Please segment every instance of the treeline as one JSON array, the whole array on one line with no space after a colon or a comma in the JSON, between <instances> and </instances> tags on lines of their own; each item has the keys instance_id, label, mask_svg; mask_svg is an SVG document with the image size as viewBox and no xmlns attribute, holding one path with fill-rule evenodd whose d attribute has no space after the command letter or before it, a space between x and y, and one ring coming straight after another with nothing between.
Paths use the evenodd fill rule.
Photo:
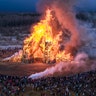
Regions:
<instances>
[{"instance_id":1,"label":"treeline","mask_svg":"<svg viewBox=\"0 0 96 96\"><path fill-rule=\"evenodd\" d=\"M40 14L10 14L6 15L4 14L0 14L0 27L9 27L18 26L22 25L20 26L25 25L29 25L33 23L38 22L40 17Z\"/></svg>"},{"instance_id":2,"label":"treeline","mask_svg":"<svg viewBox=\"0 0 96 96\"><path fill-rule=\"evenodd\" d=\"M76 14L76 18L79 19L83 21L89 21L96 20L96 12L80 12Z\"/></svg>"},{"instance_id":3,"label":"treeline","mask_svg":"<svg viewBox=\"0 0 96 96\"><path fill-rule=\"evenodd\" d=\"M96 12L78 12L80 13L76 14L76 18L82 21L89 22L92 24L92 27L96 28Z\"/></svg>"}]
</instances>

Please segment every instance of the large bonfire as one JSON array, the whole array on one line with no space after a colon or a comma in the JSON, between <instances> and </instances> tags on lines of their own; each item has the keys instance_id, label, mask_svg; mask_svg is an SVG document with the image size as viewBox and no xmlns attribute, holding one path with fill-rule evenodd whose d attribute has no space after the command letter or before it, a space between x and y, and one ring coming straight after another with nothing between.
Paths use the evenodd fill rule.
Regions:
<instances>
[{"instance_id":1,"label":"large bonfire","mask_svg":"<svg viewBox=\"0 0 96 96\"><path fill-rule=\"evenodd\" d=\"M66 51L64 49L64 38L63 33L64 33L61 27L56 19L55 14L52 10L48 9L47 9L45 14L44 19L40 20L41 21L32 27L32 31L30 35L30 36L27 37L24 41L24 43L23 50L21 50L17 53L14 53L16 54L10 57L12 58L6 58L5 60L9 59L15 62L20 61L31 61L33 62L35 60L40 60L46 63L49 63L63 61L69 61L73 59L71 58L73 58L71 53L66 53Z\"/></svg>"}]
</instances>

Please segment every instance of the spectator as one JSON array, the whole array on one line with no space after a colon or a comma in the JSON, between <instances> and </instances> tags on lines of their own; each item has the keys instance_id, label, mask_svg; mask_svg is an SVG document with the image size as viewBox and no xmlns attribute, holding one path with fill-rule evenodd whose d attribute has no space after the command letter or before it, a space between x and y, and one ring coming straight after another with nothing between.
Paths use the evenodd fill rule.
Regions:
<instances>
[{"instance_id":1,"label":"spectator","mask_svg":"<svg viewBox=\"0 0 96 96\"><path fill-rule=\"evenodd\" d=\"M96 96L96 82L95 84L96 78L96 71L93 70L93 71L82 73L76 75L63 77L51 77L43 78L35 80L28 79L28 77L24 76L25 77L12 76L4 75L0 75L0 96L23 96L26 90L26 89L31 87L31 90L33 90L37 92L41 92L41 96L72 96L73 93L74 95L75 96ZM46 91L47 92L49 92L47 93L51 95L47 95Z\"/></svg>"}]
</instances>

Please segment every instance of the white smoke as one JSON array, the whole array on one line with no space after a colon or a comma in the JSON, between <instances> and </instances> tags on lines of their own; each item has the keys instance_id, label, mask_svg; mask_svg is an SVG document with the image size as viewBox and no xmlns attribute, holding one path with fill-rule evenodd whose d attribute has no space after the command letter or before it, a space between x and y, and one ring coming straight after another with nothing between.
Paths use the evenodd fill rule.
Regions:
<instances>
[{"instance_id":1,"label":"white smoke","mask_svg":"<svg viewBox=\"0 0 96 96\"><path fill-rule=\"evenodd\" d=\"M29 78L34 79L38 79L43 77L50 76L54 75L56 73L60 73L58 74L63 73L63 75L66 75L66 73L70 74L74 74L80 72L82 72L82 70L85 71L89 70L88 69L88 67L91 67L87 65L88 61L88 55L85 53L78 53L75 59L73 60L75 61L67 62L61 62L52 67L48 68L44 71L39 73L31 74L33 75L29 76ZM91 66L93 66L92 64Z\"/></svg>"},{"instance_id":2,"label":"white smoke","mask_svg":"<svg viewBox=\"0 0 96 96\"><path fill-rule=\"evenodd\" d=\"M11 56L3 59L2 61L9 61L10 60L16 62L14 61L19 61L17 62L21 61L22 55L23 55L23 51L22 50L18 50L20 51L15 53Z\"/></svg>"},{"instance_id":3,"label":"white smoke","mask_svg":"<svg viewBox=\"0 0 96 96\"><path fill-rule=\"evenodd\" d=\"M77 54L77 56L76 56L74 61L82 64L83 63L85 63L88 59L88 55L82 52L82 53Z\"/></svg>"}]
</instances>

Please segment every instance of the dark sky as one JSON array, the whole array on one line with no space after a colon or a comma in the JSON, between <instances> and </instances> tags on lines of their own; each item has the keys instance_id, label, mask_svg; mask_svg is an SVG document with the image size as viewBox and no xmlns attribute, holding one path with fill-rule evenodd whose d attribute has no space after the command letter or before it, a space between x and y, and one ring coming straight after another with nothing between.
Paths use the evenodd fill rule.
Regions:
<instances>
[{"instance_id":1,"label":"dark sky","mask_svg":"<svg viewBox=\"0 0 96 96\"><path fill-rule=\"evenodd\" d=\"M85 11L89 11L87 10L92 11L96 11L96 0L77 0L78 2L77 6L81 9L79 10Z\"/></svg>"},{"instance_id":2,"label":"dark sky","mask_svg":"<svg viewBox=\"0 0 96 96\"><path fill-rule=\"evenodd\" d=\"M39 0L0 0L0 12L32 12L36 11L36 2Z\"/></svg>"},{"instance_id":3,"label":"dark sky","mask_svg":"<svg viewBox=\"0 0 96 96\"><path fill-rule=\"evenodd\" d=\"M36 10L36 3L40 0L0 0L0 12L35 12ZM75 6L79 7L81 10L86 10L84 11L89 10L96 10L96 0L78 0L79 3Z\"/></svg>"}]
</instances>

